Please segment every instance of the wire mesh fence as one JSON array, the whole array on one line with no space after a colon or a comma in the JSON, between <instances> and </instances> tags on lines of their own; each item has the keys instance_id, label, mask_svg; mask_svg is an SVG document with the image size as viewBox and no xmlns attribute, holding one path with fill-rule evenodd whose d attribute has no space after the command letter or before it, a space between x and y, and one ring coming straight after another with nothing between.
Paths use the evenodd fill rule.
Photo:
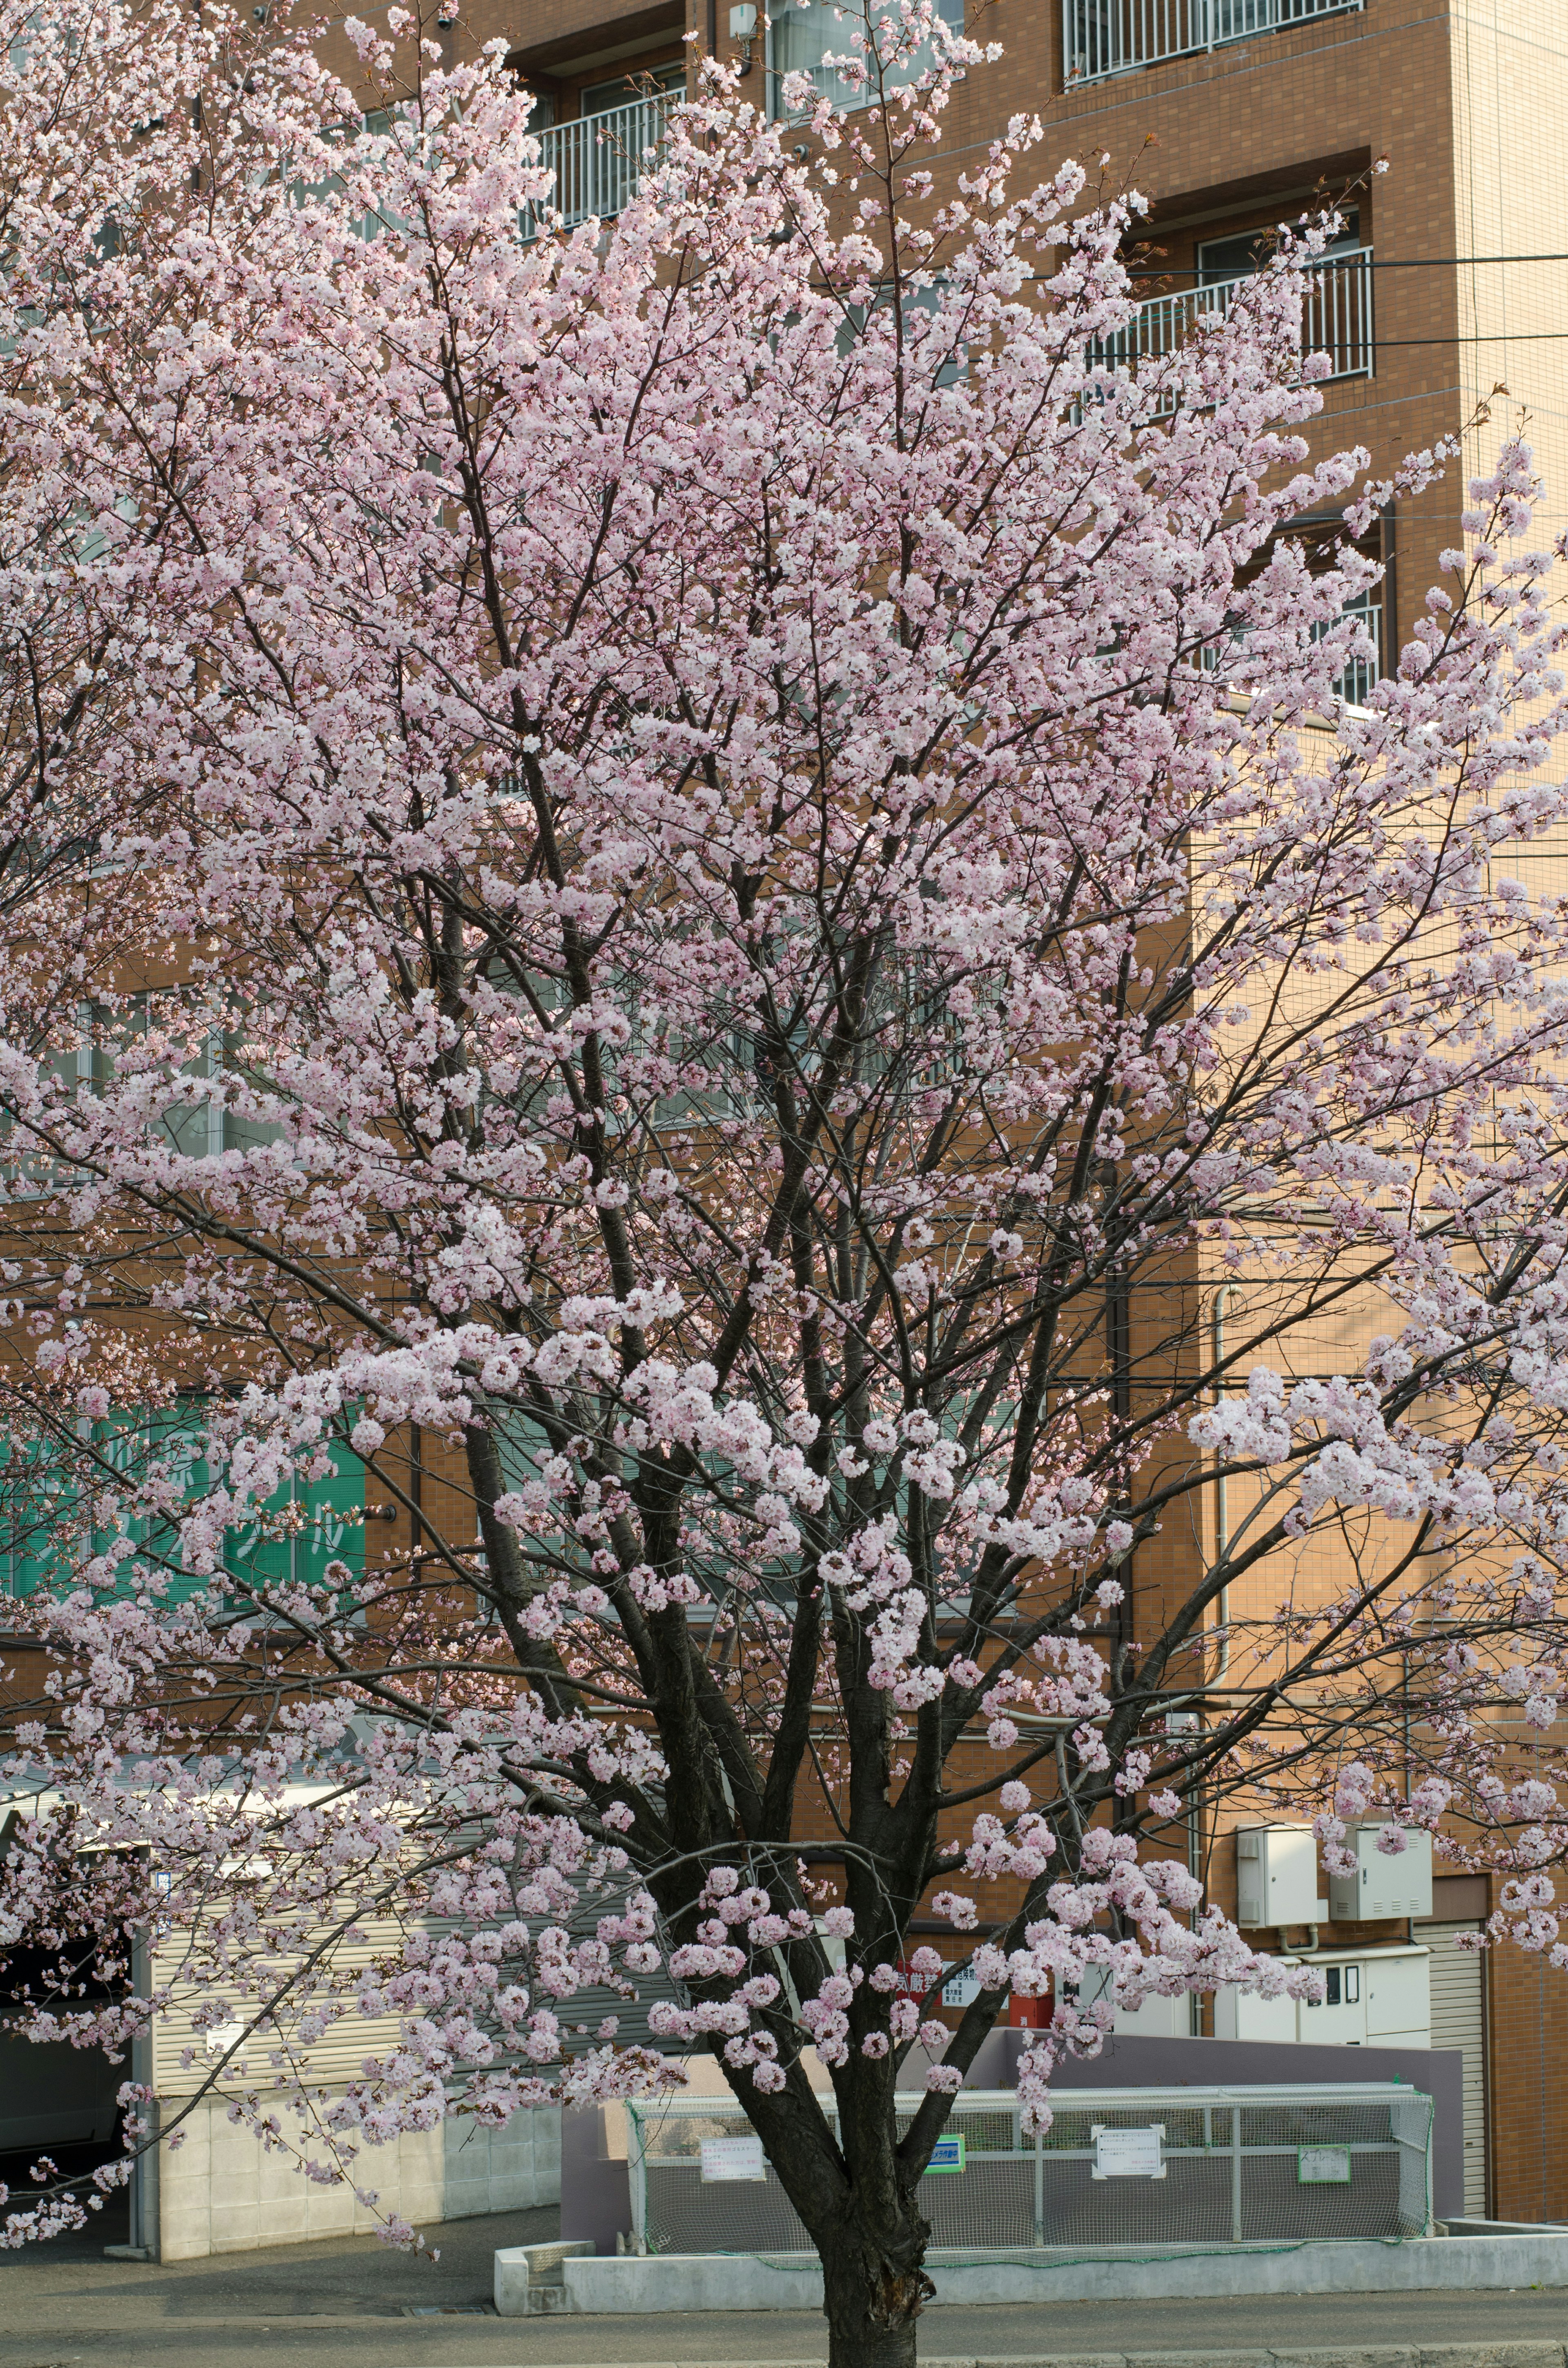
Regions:
<instances>
[{"instance_id":1,"label":"wire mesh fence","mask_svg":"<svg viewBox=\"0 0 1568 2368\"><path fill-rule=\"evenodd\" d=\"M1017 2098L1005 2090L960 2095L920 2192L936 2250L973 2251L1287 2245L1346 2238L1397 2240L1425 2235L1430 2225L1432 2100L1402 2084L1064 2092L1057 2100L1051 2129L1038 2140L1023 2135ZM734 2099L678 2098L629 2106L629 2165L634 2241L651 2253L809 2253L812 2241ZM898 2099L901 2135L922 2100L914 2095Z\"/></svg>"}]
</instances>

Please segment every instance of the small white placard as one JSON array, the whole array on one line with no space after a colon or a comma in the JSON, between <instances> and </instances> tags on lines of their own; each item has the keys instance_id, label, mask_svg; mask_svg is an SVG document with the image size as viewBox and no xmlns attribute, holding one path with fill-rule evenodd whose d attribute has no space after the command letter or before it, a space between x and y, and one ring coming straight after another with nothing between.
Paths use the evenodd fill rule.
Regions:
<instances>
[{"instance_id":1,"label":"small white placard","mask_svg":"<svg viewBox=\"0 0 1568 2368\"><path fill-rule=\"evenodd\" d=\"M1351 2179L1351 2156L1348 2146L1308 2146L1298 2148L1298 2183L1349 2183Z\"/></svg>"},{"instance_id":2,"label":"small white placard","mask_svg":"<svg viewBox=\"0 0 1568 2368\"><path fill-rule=\"evenodd\" d=\"M971 1966L954 1975L947 1980L940 1993L941 2003L949 2008L964 2008L978 1996L980 1987L979 1978Z\"/></svg>"},{"instance_id":3,"label":"small white placard","mask_svg":"<svg viewBox=\"0 0 1568 2368\"><path fill-rule=\"evenodd\" d=\"M1095 2125L1092 2133L1095 2144L1094 2179L1137 2176L1164 2180L1168 2173L1163 2157L1164 2124L1114 2129Z\"/></svg>"},{"instance_id":4,"label":"small white placard","mask_svg":"<svg viewBox=\"0 0 1568 2368\"><path fill-rule=\"evenodd\" d=\"M767 2171L761 2138L754 2135L725 2138L704 2138L700 2142L702 2182L756 2181L766 2180Z\"/></svg>"}]
</instances>

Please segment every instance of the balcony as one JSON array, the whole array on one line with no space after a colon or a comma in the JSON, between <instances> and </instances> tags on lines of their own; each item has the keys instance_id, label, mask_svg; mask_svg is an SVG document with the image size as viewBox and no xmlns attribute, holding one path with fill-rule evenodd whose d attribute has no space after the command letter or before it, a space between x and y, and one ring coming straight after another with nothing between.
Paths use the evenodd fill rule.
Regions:
<instances>
[{"instance_id":1,"label":"balcony","mask_svg":"<svg viewBox=\"0 0 1568 2368\"><path fill-rule=\"evenodd\" d=\"M1371 247L1336 250L1302 268L1302 352L1325 352L1330 359L1332 381L1372 376L1374 360ZM1140 305L1124 328L1090 345L1091 366L1133 370L1140 363L1160 359L1177 350L1196 324L1224 317L1235 295L1256 275L1243 274L1192 290L1151 298Z\"/></svg>"},{"instance_id":2,"label":"balcony","mask_svg":"<svg viewBox=\"0 0 1568 2368\"><path fill-rule=\"evenodd\" d=\"M1364 0L1063 0L1063 74L1068 88L1177 58L1201 53L1332 14L1360 11Z\"/></svg>"},{"instance_id":3,"label":"balcony","mask_svg":"<svg viewBox=\"0 0 1568 2368\"><path fill-rule=\"evenodd\" d=\"M551 199L568 230L591 218L608 219L619 213L634 193L650 155L661 146L668 109L679 102L679 93L654 91L621 105L547 127L540 135L542 161L555 176ZM525 236L538 235L543 209L526 209L523 224Z\"/></svg>"},{"instance_id":4,"label":"balcony","mask_svg":"<svg viewBox=\"0 0 1568 2368\"><path fill-rule=\"evenodd\" d=\"M1382 675L1383 605L1365 593L1346 605L1337 622L1354 619L1363 625L1377 655L1351 657L1333 685L1339 698L1351 706L1365 707L1370 689ZM1237 678L1237 687L1244 689L1244 668L1236 667L1236 660L1245 650L1247 636L1239 631L1231 636L1226 657ZM1221 663L1221 649L1212 646L1203 651L1200 663L1206 674L1217 672ZM1312 641L1320 642L1331 628L1327 623L1312 628Z\"/></svg>"}]
</instances>

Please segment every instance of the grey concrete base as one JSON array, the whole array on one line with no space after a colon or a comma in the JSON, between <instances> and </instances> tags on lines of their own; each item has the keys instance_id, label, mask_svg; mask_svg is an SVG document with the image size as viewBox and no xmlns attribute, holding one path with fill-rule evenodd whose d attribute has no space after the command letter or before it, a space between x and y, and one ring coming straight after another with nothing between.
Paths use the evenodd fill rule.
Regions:
<instances>
[{"instance_id":1,"label":"grey concrete base","mask_svg":"<svg viewBox=\"0 0 1568 2368\"><path fill-rule=\"evenodd\" d=\"M1557 2341L1502 2340L1435 2345L1295 2346L1142 2351L1127 2353L1017 2353L923 2357L922 2368L1564 2368L1564 2346ZM820 2354L806 2359L769 2361L767 2368L824 2368ZM756 2368L751 2358L705 2362L704 2368ZM679 2362L648 2362L642 2368L688 2368Z\"/></svg>"},{"instance_id":2,"label":"grey concrete base","mask_svg":"<svg viewBox=\"0 0 1568 2368\"><path fill-rule=\"evenodd\" d=\"M567 2307L562 2271L568 2259L593 2256L594 2247L586 2240L559 2240L495 2250L494 2257L494 2301L498 2317L519 2317Z\"/></svg>"},{"instance_id":3,"label":"grey concrete base","mask_svg":"<svg viewBox=\"0 0 1568 2368\"><path fill-rule=\"evenodd\" d=\"M1519 2235L1435 2237L1401 2244L1353 2241L1310 2244L1286 2248L1172 2249L1157 2260L1131 2248L1087 2258L1066 2250L957 2256L933 2251L926 2263L936 2287L934 2305L1035 2304L1176 2296L1205 2297L1280 2294L1568 2287L1568 2233L1537 2231ZM822 2271L812 2256L778 2254L577 2258L562 2260L561 2272L567 2311L597 2314L822 2309ZM502 2301L498 2255L496 2309L509 2315Z\"/></svg>"}]
</instances>

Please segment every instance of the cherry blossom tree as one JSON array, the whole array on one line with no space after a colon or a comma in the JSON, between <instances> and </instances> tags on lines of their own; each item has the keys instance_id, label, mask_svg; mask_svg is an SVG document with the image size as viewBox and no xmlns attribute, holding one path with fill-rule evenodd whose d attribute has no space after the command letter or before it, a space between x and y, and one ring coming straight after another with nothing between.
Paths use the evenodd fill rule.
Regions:
<instances>
[{"instance_id":1,"label":"cherry blossom tree","mask_svg":"<svg viewBox=\"0 0 1568 2368\"><path fill-rule=\"evenodd\" d=\"M913 2362L928 2235L919 2182L959 2087L1011 1995L1053 2000L1018 2073L1031 2130L1063 2051L1093 2052L1119 1999L1305 1984L1205 1903L1202 1860L1227 1802L1314 1816L1331 1867L1359 1814L1517 1878L1496 1928L1559 1955L1549 1900L1563 1835L1551 1741L1525 1771L1510 1705L1550 1739L1563 1677L1563 907L1508 852L1562 826L1568 794L1546 775L1563 697L1529 451L1507 442L1393 672L1351 708L1369 523L1453 458L1421 454L1388 484L1315 431L1324 358L1301 355L1301 279L1333 222L1287 232L1274 264L1165 358L1119 362L1139 202L1036 167L1029 120L936 183L949 85L990 56L910 7L838 67L868 103L839 116L796 83L775 123L710 63L616 221L565 229L498 48L453 66L436 29L392 11L351 94L319 62L308 27L83 0L6 0L6 767L28 811L0 963L8 1533L37 1648L14 1659L0 1935L28 1955L27 2030L117 2050L191 1998L200 2081L312 2175L373 2191L375 2147L443 2118L659 2091L691 2049L717 2056L822 2260L835 2368ZM12 2199L12 2241L82 2220L151 2135L131 2083L125 2163ZM296 1552L311 1488L362 1470L369 1520L323 1559ZM658 1980L657 2054L581 2024L583 1995ZM311 2046L363 2017L394 2032L345 2095L312 2082ZM919 1981L968 1952L979 1991L953 2023L922 2007ZM961 1936L945 1956L911 1947L916 1918Z\"/></svg>"}]
</instances>

